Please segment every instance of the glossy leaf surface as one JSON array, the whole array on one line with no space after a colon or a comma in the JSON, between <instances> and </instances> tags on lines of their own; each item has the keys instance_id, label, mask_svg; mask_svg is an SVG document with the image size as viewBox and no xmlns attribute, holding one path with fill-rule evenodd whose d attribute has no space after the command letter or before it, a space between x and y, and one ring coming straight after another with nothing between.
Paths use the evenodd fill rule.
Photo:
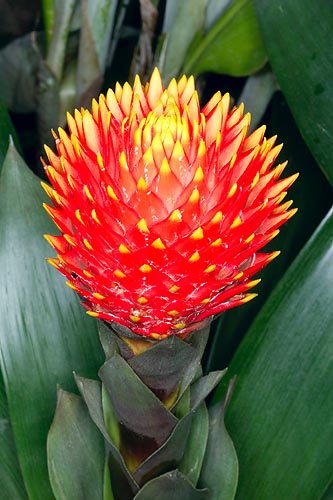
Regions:
<instances>
[{"instance_id":1,"label":"glossy leaf surface","mask_svg":"<svg viewBox=\"0 0 333 500\"><path fill-rule=\"evenodd\" d=\"M50 254L49 247L42 237L43 233L55 230L41 207L44 198L38 178L34 176L11 145L3 166L0 188L0 263L2 271L0 330L0 361L8 400L10 416L19 459L30 500L52 498L48 478L46 459L46 436L53 417L56 401L56 385L60 384L69 389L75 387L71 371L76 370L86 375L94 373L102 358L95 323L85 315L75 295L64 286L64 282L45 260Z\"/></svg>"},{"instance_id":2,"label":"glossy leaf surface","mask_svg":"<svg viewBox=\"0 0 333 500\"><path fill-rule=\"evenodd\" d=\"M183 70L185 74L195 73L196 74L208 71L218 73L222 73L233 76L243 76L251 74L260 69L264 64L266 60L266 55L259 30L254 10L253 4L251 0L235 0L206 34L195 42L194 46L190 48L184 63Z\"/></svg>"},{"instance_id":3,"label":"glossy leaf surface","mask_svg":"<svg viewBox=\"0 0 333 500\"><path fill-rule=\"evenodd\" d=\"M333 8L332 2L321 0L314 2L310 0L295 0L291 2L286 0L278 0L270 3L265 0L255 0L256 11L260 27L269 58L271 64L301 132L311 151L329 179L333 184L333 121L329 110L333 109L333 90L332 86L333 60L332 56L333 36L332 26Z\"/></svg>"},{"instance_id":4,"label":"glossy leaf surface","mask_svg":"<svg viewBox=\"0 0 333 500\"><path fill-rule=\"evenodd\" d=\"M194 487L187 478L180 473L179 471L175 470L153 479L143 487L140 491L134 498L134 500L150 500L155 498L159 500L204 500L208 498L206 490L199 490Z\"/></svg>"},{"instance_id":5,"label":"glossy leaf surface","mask_svg":"<svg viewBox=\"0 0 333 500\"><path fill-rule=\"evenodd\" d=\"M233 444L224 424L224 407L219 403L209 409L209 430L207 447L199 480L199 486L208 488L209 492L207 499L211 500L234 500L236 491L238 476L238 462L236 452Z\"/></svg>"},{"instance_id":6,"label":"glossy leaf surface","mask_svg":"<svg viewBox=\"0 0 333 500\"><path fill-rule=\"evenodd\" d=\"M57 500L64 500L84 498L91 500L101 500L103 491L104 467L105 455L104 440L89 415L86 405L80 397L59 389L57 407L54 419L48 435L47 444L48 464L52 488Z\"/></svg>"},{"instance_id":7,"label":"glossy leaf surface","mask_svg":"<svg viewBox=\"0 0 333 500\"><path fill-rule=\"evenodd\" d=\"M333 313L332 305L333 299L333 211L331 211L279 284L257 317L230 366L229 373L238 375L235 389L227 414L226 422L238 454L240 466L240 477L237 500L280 500L286 498L309 500L321 499L332 477L333 449L328 443L333 443L333 404L331 382L333 375L333 339L332 335Z\"/></svg>"}]
</instances>

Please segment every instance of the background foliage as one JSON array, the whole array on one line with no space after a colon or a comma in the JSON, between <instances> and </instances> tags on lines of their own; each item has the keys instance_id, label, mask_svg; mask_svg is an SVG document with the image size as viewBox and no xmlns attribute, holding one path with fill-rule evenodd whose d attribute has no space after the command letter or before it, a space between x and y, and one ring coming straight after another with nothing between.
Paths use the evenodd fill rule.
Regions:
<instances>
[{"instance_id":1,"label":"background foliage","mask_svg":"<svg viewBox=\"0 0 333 500\"><path fill-rule=\"evenodd\" d=\"M72 371L94 378L102 359L94 320L87 318L72 290L65 289L63 279L44 261L51 251L41 237L52 225L41 207L43 196L39 181L43 176L39 159L44 141L53 144L49 130L65 123L65 111L81 105L90 106L91 99L118 81L132 80L136 72L145 80L157 64L166 83L172 76L195 73L203 104L215 90L229 91L235 103L243 102L252 115L252 127L266 122L268 136L277 133L284 146L280 159L289 158L288 174L299 171L301 176L291 191L299 212L277 236L271 248L283 250L281 256L263 272L257 300L224 314L215 321L205 357L205 370L229 367L228 378L237 375L234 393L226 414L226 424L235 445L239 462L238 500L328 500L332 498L333 462L333 403L332 392L333 368L333 217L332 213L333 151L333 59L332 4L324 0L274 0L198 0L179 2L175 0L50 0L25 2L19 0L1 3L0 54L0 161L2 168L0 184L0 262L1 275L0 326L0 499L53 500L47 472L46 437L55 409L57 384L67 391L74 388ZM225 394L227 379L214 395L217 402ZM230 487L229 499L234 498L236 488ZM165 476L166 485L173 479Z\"/></svg>"}]
</instances>

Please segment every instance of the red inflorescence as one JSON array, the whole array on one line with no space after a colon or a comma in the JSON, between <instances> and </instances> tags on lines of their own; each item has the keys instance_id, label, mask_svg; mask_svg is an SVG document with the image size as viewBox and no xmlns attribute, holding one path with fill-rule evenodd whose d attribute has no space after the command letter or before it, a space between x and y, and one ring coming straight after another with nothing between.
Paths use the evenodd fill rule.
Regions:
<instances>
[{"instance_id":1,"label":"red inflorescence","mask_svg":"<svg viewBox=\"0 0 333 500\"><path fill-rule=\"evenodd\" d=\"M193 77L174 80L164 90L159 72L155 69L148 84L144 88L137 76L133 88L127 83L112 90L92 103L92 112L82 110L68 116L69 135L61 128L56 139L57 154L45 147L49 162L45 169L53 188L43 185L54 206L44 205L61 232L61 236L45 236L57 253L57 258L48 260L67 277L69 286L81 295L90 315L126 326L134 333L158 339L174 334L184 334L220 312L250 300L255 294L247 292L259 282L250 278L279 253L258 253L260 249L276 236L279 227L296 212L289 209L291 202L282 202L297 175L278 180L287 163L273 165L282 146L274 146L276 136L266 140L263 126L247 136L250 119L241 106L229 110L229 95L216 93L204 107L200 107Z\"/></svg>"}]
</instances>

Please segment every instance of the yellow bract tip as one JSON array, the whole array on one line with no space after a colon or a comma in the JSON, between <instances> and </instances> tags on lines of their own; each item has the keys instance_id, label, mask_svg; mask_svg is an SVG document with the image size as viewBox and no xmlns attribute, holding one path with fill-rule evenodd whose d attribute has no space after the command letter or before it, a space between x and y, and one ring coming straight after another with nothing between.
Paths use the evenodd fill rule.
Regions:
<instances>
[{"instance_id":1,"label":"yellow bract tip","mask_svg":"<svg viewBox=\"0 0 333 500\"><path fill-rule=\"evenodd\" d=\"M241 300L241 304L242 302L243 304L248 302L252 300L253 299L259 295L256 293L250 293L252 294L248 294Z\"/></svg>"},{"instance_id":2,"label":"yellow bract tip","mask_svg":"<svg viewBox=\"0 0 333 500\"><path fill-rule=\"evenodd\" d=\"M223 215L221 211L218 211L212 219L211 218L211 223L215 224L221 222L221 221L223 217Z\"/></svg>"},{"instance_id":3,"label":"yellow bract tip","mask_svg":"<svg viewBox=\"0 0 333 500\"><path fill-rule=\"evenodd\" d=\"M83 243L86 248L91 251L93 250L93 247L92 246L87 239L83 239Z\"/></svg>"},{"instance_id":4,"label":"yellow bract tip","mask_svg":"<svg viewBox=\"0 0 333 500\"><path fill-rule=\"evenodd\" d=\"M138 298L137 301L138 303L143 305L144 304L148 303L148 299L145 297L142 296Z\"/></svg>"},{"instance_id":5,"label":"yellow bract tip","mask_svg":"<svg viewBox=\"0 0 333 500\"><path fill-rule=\"evenodd\" d=\"M210 273L214 271L215 271L216 267L217 266L213 264L213 265L208 266L204 271L206 273Z\"/></svg>"},{"instance_id":6,"label":"yellow bract tip","mask_svg":"<svg viewBox=\"0 0 333 500\"><path fill-rule=\"evenodd\" d=\"M86 311L86 314L92 317L97 317L95 318L99 317L99 313L94 311Z\"/></svg>"},{"instance_id":7,"label":"yellow bract tip","mask_svg":"<svg viewBox=\"0 0 333 500\"><path fill-rule=\"evenodd\" d=\"M242 223L242 219L238 216L233 222L230 227L232 229L233 229L241 225Z\"/></svg>"},{"instance_id":8,"label":"yellow bract tip","mask_svg":"<svg viewBox=\"0 0 333 500\"><path fill-rule=\"evenodd\" d=\"M161 238L157 238L157 239L153 241L152 245L155 249L159 249L162 250L166 249L166 247L162 241Z\"/></svg>"},{"instance_id":9,"label":"yellow bract tip","mask_svg":"<svg viewBox=\"0 0 333 500\"><path fill-rule=\"evenodd\" d=\"M140 266L139 269L142 273L147 273L151 272L152 268L149 264L144 264Z\"/></svg>"},{"instance_id":10,"label":"yellow bract tip","mask_svg":"<svg viewBox=\"0 0 333 500\"><path fill-rule=\"evenodd\" d=\"M195 240L199 240L204 238L204 233L202 228L200 227L198 227L190 236L190 238Z\"/></svg>"},{"instance_id":11,"label":"yellow bract tip","mask_svg":"<svg viewBox=\"0 0 333 500\"><path fill-rule=\"evenodd\" d=\"M131 321L137 323L135 322L139 322L141 319L139 316L131 315L129 316Z\"/></svg>"},{"instance_id":12,"label":"yellow bract tip","mask_svg":"<svg viewBox=\"0 0 333 500\"><path fill-rule=\"evenodd\" d=\"M223 239L219 238L217 239L213 242L210 245L210 246L215 247L221 246L222 242L222 240Z\"/></svg>"},{"instance_id":13,"label":"yellow bract tip","mask_svg":"<svg viewBox=\"0 0 333 500\"><path fill-rule=\"evenodd\" d=\"M231 198L236 193L238 185L237 187L237 183L234 183L231 188L227 196L227 198Z\"/></svg>"},{"instance_id":14,"label":"yellow bract tip","mask_svg":"<svg viewBox=\"0 0 333 500\"><path fill-rule=\"evenodd\" d=\"M173 211L169 217L169 221L170 220L174 222L181 222L182 218L182 217L181 213L179 209L177 209Z\"/></svg>"},{"instance_id":15,"label":"yellow bract tip","mask_svg":"<svg viewBox=\"0 0 333 500\"><path fill-rule=\"evenodd\" d=\"M174 293L178 292L180 289L180 287L176 285L174 285L169 288L169 292Z\"/></svg>"},{"instance_id":16,"label":"yellow bract tip","mask_svg":"<svg viewBox=\"0 0 333 500\"><path fill-rule=\"evenodd\" d=\"M105 298L106 297L101 294L97 292L95 292L91 295L93 295L93 297L99 300L104 300Z\"/></svg>"},{"instance_id":17,"label":"yellow bract tip","mask_svg":"<svg viewBox=\"0 0 333 500\"><path fill-rule=\"evenodd\" d=\"M168 162L166 158L164 158L161 164L160 170L160 174L163 175L169 175L171 172L171 170Z\"/></svg>"},{"instance_id":18,"label":"yellow bract tip","mask_svg":"<svg viewBox=\"0 0 333 500\"><path fill-rule=\"evenodd\" d=\"M200 197L200 193L198 189L196 188L195 188L190 196L188 201L191 203L195 203L199 201Z\"/></svg>"},{"instance_id":19,"label":"yellow bract tip","mask_svg":"<svg viewBox=\"0 0 333 500\"><path fill-rule=\"evenodd\" d=\"M196 171L193 180L193 182L201 182L204 178L204 174L203 170L201 166L199 166Z\"/></svg>"},{"instance_id":20,"label":"yellow bract tip","mask_svg":"<svg viewBox=\"0 0 333 500\"><path fill-rule=\"evenodd\" d=\"M190 262L195 262L199 260L200 259L200 255L198 251L194 252L190 258L187 260Z\"/></svg>"},{"instance_id":21,"label":"yellow bract tip","mask_svg":"<svg viewBox=\"0 0 333 500\"><path fill-rule=\"evenodd\" d=\"M130 254L131 252L124 244L120 244L118 248L120 252L121 253L126 254Z\"/></svg>"},{"instance_id":22,"label":"yellow bract tip","mask_svg":"<svg viewBox=\"0 0 333 500\"><path fill-rule=\"evenodd\" d=\"M141 231L145 233L149 233L150 232L146 222L144 218L142 218L137 224L137 228Z\"/></svg>"},{"instance_id":23,"label":"yellow bract tip","mask_svg":"<svg viewBox=\"0 0 333 500\"><path fill-rule=\"evenodd\" d=\"M137 183L137 189L142 191L146 191L148 190L148 186L144 178L142 177L140 177Z\"/></svg>"},{"instance_id":24,"label":"yellow bract tip","mask_svg":"<svg viewBox=\"0 0 333 500\"><path fill-rule=\"evenodd\" d=\"M120 278L124 278L127 276L121 271L122 270L116 269L113 274L117 277Z\"/></svg>"},{"instance_id":25,"label":"yellow bract tip","mask_svg":"<svg viewBox=\"0 0 333 500\"><path fill-rule=\"evenodd\" d=\"M114 200L118 200L118 198L115 193L113 189L109 184L107 187L107 192L110 198Z\"/></svg>"},{"instance_id":26,"label":"yellow bract tip","mask_svg":"<svg viewBox=\"0 0 333 500\"><path fill-rule=\"evenodd\" d=\"M169 310L167 314L170 316L174 317L179 315L179 311L175 310L171 310L170 312Z\"/></svg>"}]
</instances>

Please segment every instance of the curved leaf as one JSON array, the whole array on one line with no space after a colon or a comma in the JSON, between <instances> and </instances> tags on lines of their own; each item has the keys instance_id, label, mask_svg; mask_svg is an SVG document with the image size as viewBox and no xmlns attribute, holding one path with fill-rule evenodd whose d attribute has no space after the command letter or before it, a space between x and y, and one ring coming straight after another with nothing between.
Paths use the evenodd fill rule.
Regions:
<instances>
[{"instance_id":1,"label":"curved leaf","mask_svg":"<svg viewBox=\"0 0 333 500\"><path fill-rule=\"evenodd\" d=\"M48 464L52 488L57 500L83 499L96 500L101 500L103 495L103 488L105 453L104 440L93 422L83 401L80 397L59 389L55 416L47 438L47 444Z\"/></svg>"},{"instance_id":2,"label":"curved leaf","mask_svg":"<svg viewBox=\"0 0 333 500\"><path fill-rule=\"evenodd\" d=\"M320 500L332 478L333 449L331 445L333 441L333 403L332 392L333 366L333 338L332 334L333 314L333 214L332 210L281 281L257 317L230 366L228 374L238 374L235 389L227 414L227 425L238 453L240 466L240 477L237 500L278 500L284 499Z\"/></svg>"},{"instance_id":3,"label":"curved leaf","mask_svg":"<svg viewBox=\"0 0 333 500\"><path fill-rule=\"evenodd\" d=\"M227 74L233 76L243 76L251 74L260 69L266 63L266 55L259 30L253 6L252 0L235 0L231 5L204 37L196 41L194 47L190 48L189 52L183 67L183 73L188 74L194 73L196 74L208 71Z\"/></svg>"},{"instance_id":4,"label":"curved leaf","mask_svg":"<svg viewBox=\"0 0 333 500\"><path fill-rule=\"evenodd\" d=\"M85 315L74 293L65 287L63 278L44 261L50 254L50 249L41 236L46 232L54 232L54 225L42 209L41 204L44 198L38 178L33 175L11 145L5 160L0 181L0 267L2 271L0 295L0 362L7 395L12 426L23 476L30 500L52 498L48 477L46 458L46 436L53 417L56 401L56 385L60 384L70 390L75 387L72 371L76 370L85 375L96 375L96 370L103 360L97 334L96 323Z\"/></svg>"},{"instance_id":5,"label":"curved leaf","mask_svg":"<svg viewBox=\"0 0 333 500\"><path fill-rule=\"evenodd\" d=\"M134 500L150 500L154 498L161 500L204 500L209 497L207 495L207 490L199 490L194 487L186 477L181 474L178 470L175 470L153 479L144 486L134 498Z\"/></svg>"},{"instance_id":6,"label":"curved leaf","mask_svg":"<svg viewBox=\"0 0 333 500\"><path fill-rule=\"evenodd\" d=\"M302 134L313 154L331 182L333 184L333 122L329 110L333 109L333 89L332 85L333 63L332 51L333 41L332 21L333 13L333 3L326 0L319 0L315 2L311 0L277 0L271 3L264 0L255 0L255 4L259 23L269 58L271 64Z\"/></svg>"}]
</instances>

